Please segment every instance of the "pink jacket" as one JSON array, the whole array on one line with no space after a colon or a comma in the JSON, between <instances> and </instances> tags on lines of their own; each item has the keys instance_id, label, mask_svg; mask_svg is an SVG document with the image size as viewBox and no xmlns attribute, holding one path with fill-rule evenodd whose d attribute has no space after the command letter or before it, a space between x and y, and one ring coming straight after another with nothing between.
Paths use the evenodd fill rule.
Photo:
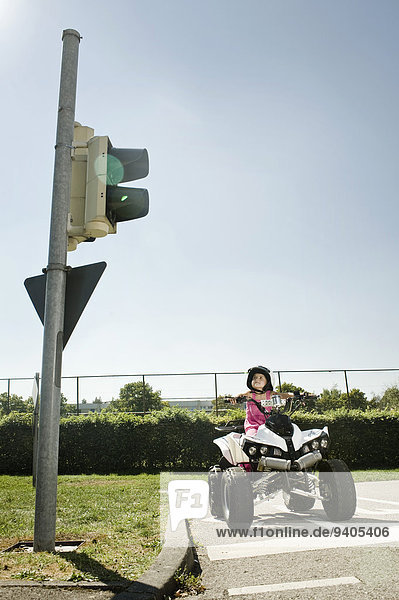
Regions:
<instances>
[{"instance_id":1,"label":"pink jacket","mask_svg":"<svg viewBox=\"0 0 399 600\"><path fill-rule=\"evenodd\" d=\"M246 418L244 424L245 433L251 436L255 436L260 425L265 424L265 416L259 409L254 402L246 402ZM267 413L270 413L272 407L271 402L271 391L266 391L266 399L271 404L263 407ZM251 393L252 399L256 399L255 393Z\"/></svg>"}]
</instances>

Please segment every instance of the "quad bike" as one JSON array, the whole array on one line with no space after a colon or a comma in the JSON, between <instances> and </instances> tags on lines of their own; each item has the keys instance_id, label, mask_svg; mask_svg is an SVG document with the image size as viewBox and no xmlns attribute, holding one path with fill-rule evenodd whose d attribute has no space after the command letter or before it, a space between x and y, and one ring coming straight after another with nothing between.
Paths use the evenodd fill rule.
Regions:
<instances>
[{"instance_id":1,"label":"quad bike","mask_svg":"<svg viewBox=\"0 0 399 600\"><path fill-rule=\"evenodd\" d=\"M272 396L273 407L264 424L260 426L255 438L244 434L243 422L231 422L215 429L228 435L214 439L223 455L219 464L212 467L208 473L210 511L213 516L224 519L230 528L247 528L251 526L254 516L254 504L273 497L282 491L285 505L291 512L306 513L312 509L317 499L321 500L328 521L346 521L352 517L356 509L356 492L352 476L345 462L341 460L327 458L330 442L328 428L301 431L299 427L291 421L290 415L301 406L308 395L298 395L284 403L279 396Z\"/></svg>"}]
</instances>

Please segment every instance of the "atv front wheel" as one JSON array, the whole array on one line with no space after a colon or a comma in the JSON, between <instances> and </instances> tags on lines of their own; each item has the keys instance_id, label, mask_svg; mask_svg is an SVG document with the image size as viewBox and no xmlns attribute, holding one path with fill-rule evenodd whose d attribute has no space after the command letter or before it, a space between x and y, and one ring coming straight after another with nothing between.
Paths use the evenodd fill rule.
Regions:
<instances>
[{"instance_id":1,"label":"atv front wheel","mask_svg":"<svg viewBox=\"0 0 399 600\"><path fill-rule=\"evenodd\" d=\"M324 460L319 463L319 488L324 510L327 516L330 521L345 521L350 519L355 513L357 500L356 495L356 491L352 475L349 469L344 461L336 459Z\"/></svg>"},{"instance_id":2,"label":"atv front wheel","mask_svg":"<svg viewBox=\"0 0 399 600\"><path fill-rule=\"evenodd\" d=\"M235 529L239 528L246 529L251 526L254 516L254 502L252 486L249 475L243 469L237 468L233 468L223 472L222 485L222 498L223 516L230 529Z\"/></svg>"},{"instance_id":3,"label":"atv front wheel","mask_svg":"<svg viewBox=\"0 0 399 600\"><path fill-rule=\"evenodd\" d=\"M223 474L219 466L213 466L209 471L208 475L209 493L209 508L212 515L218 518L222 518L224 514L223 512L222 497L222 480Z\"/></svg>"},{"instance_id":4,"label":"atv front wheel","mask_svg":"<svg viewBox=\"0 0 399 600\"><path fill-rule=\"evenodd\" d=\"M283 491L283 499L286 506L291 512L307 513L312 509L315 503L315 497L303 496L291 491ZM295 478L289 475L288 474L290 486L304 492L314 493L314 484L306 472L301 473L302 477L299 477L299 473L295 473Z\"/></svg>"}]
</instances>

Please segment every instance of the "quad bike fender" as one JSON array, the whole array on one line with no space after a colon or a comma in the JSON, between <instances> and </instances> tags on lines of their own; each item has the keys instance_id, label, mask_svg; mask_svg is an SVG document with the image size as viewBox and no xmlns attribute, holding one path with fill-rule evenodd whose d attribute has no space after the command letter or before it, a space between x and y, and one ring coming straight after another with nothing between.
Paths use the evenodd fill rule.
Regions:
<instances>
[{"instance_id":1,"label":"quad bike fender","mask_svg":"<svg viewBox=\"0 0 399 600\"><path fill-rule=\"evenodd\" d=\"M318 437L324 433L328 435L329 435L328 428L326 425L323 429L316 429L306 430L301 432L302 440L301 444L304 444ZM296 427L295 424L294 427Z\"/></svg>"},{"instance_id":2,"label":"quad bike fender","mask_svg":"<svg viewBox=\"0 0 399 600\"><path fill-rule=\"evenodd\" d=\"M220 449L224 457L231 464L236 465L240 463L249 463L249 458L243 451L240 445L241 434L236 433L232 432L225 436L218 438L213 441Z\"/></svg>"},{"instance_id":3,"label":"quad bike fender","mask_svg":"<svg viewBox=\"0 0 399 600\"><path fill-rule=\"evenodd\" d=\"M295 450L298 450L305 442L303 433L304 434L296 424L293 424L293 434L292 439L293 445Z\"/></svg>"},{"instance_id":4,"label":"quad bike fender","mask_svg":"<svg viewBox=\"0 0 399 600\"><path fill-rule=\"evenodd\" d=\"M286 443L284 439L275 433L270 430L266 425L261 425L258 429L257 433L255 438L246 436L251 440L268 445L280 448L282 451L287 452L288 448Z\"/></svg>"}]
</instances>

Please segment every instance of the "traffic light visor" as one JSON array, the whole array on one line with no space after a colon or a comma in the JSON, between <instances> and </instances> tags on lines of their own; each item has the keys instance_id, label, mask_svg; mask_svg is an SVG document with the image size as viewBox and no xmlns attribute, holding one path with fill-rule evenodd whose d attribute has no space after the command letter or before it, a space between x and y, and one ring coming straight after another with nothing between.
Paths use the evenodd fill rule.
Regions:
<instances>
[{"instance_id":1,"label":"traffic light visor","mask_svg":"<svg viewBox=\"0 0 399 600\"><path fill-rule=\"evenodd\" d=\"M136 188L116 187L107 187L107 216L111 223L116 223L140 218L146 216L149 211L149 197L148 190Z\"/></svg>"},{"instance_id":2,"label":"traffic light visor","mask_svg":"<svg viewBox=\"0 0 399 600\"><path fill-rule=\"evenodd\" d=\"M107 185L116 185L120 183L131 181L143 178L147 176L149 172L149 159L147 149L135 149L115 148L111 146L108 150L107 159Z\"/></svg>"}]
</instances>

